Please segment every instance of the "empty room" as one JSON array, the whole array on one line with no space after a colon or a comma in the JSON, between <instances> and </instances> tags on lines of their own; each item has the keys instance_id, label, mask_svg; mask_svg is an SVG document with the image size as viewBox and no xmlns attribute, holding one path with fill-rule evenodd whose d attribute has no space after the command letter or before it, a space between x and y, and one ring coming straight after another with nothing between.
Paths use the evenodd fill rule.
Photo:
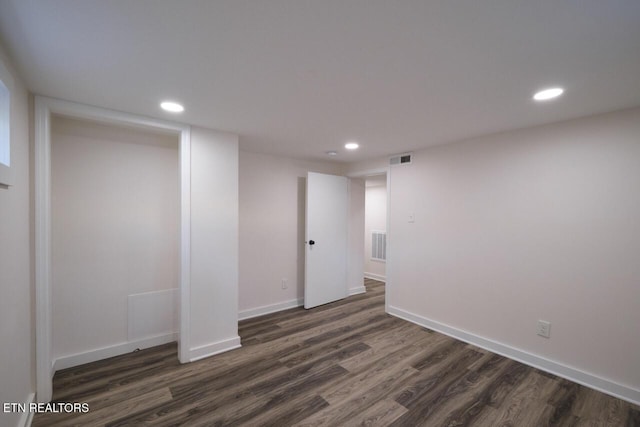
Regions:
<instances>
[{"instance_id":1,"label":"empty room","mask_svg":"<svg viewBox=\"0 0 640 427\"><path fill-rule=\"evenodd\" d=\"M114 0L0 0L0 403L0 427L59 426L640 426L640 4L637 0L585 1L464 0L455 2L427 0Z\"/></svg>"}]
</instances>

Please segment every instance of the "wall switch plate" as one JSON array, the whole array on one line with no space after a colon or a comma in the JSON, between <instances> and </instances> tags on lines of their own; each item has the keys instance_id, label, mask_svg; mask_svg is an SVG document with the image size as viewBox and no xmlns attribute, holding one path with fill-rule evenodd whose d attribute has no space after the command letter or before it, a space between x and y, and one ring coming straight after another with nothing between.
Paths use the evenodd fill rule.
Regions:
<instances>
[{"instance_id":1,"label":"wall switch plate","mask_svg":"<svg viewBox=\"0 0 640 427\"><path fill-rule=\"evenodd\" d=\"M283 278L281 284L282 289L286 289L288 288L287 279L285 278Z\"/></svg>"},{"instance_id":2,"label":"wall switch plate","mask_svg":"<svg viewBox=\"0 0 640 427\"><path fill-rule=\"evenodd\" d=\"M551 337L550 336L550 322L542 320L538 320L537 329L537 335L547 338Z\"/></svg>"},{"instance_id":3,"label":"wall switch plate","mask_svg":"<svg viewBox=\"0 0 640 427\"><path fill-rule=\"evenodd\" d=\"M410 223L414 223L415 221L415 213L412 211L408 213L408 222Z\"/></svg>"}]
</instances>

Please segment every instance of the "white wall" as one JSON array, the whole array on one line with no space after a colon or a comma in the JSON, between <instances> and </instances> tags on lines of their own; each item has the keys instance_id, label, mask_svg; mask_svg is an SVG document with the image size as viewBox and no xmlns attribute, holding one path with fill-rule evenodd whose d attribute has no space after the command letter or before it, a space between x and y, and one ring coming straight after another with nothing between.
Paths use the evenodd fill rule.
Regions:
<instances>
[{"instance_id":1,"label":"white wall","mask_svg":"<svg viewBox=\"0 0 640 427\"><path fill-rule=\"evenodd\" d=\"M29 112L27 91L5 53L4 49L0 45L0 77L11 92L11 165L14 176L12 187L0 187L0 369L0 403L9 402L28 402L35 390L34 332L33 329L32 300L31 230L30 192L31 180L29 154ZM21 422L21 414L0 412L0 426L15 426Z\"/></svg>"},{"instance_id":2,"label":"white wall","mask_svg":"<svg viewBox=\"0 0 640 427\"><path fill-rule=\"evenodd\" d=\"M192 127L191 134L191 292L190 350L192 360L210 355L239 346L240 340L237 334L238 304L238 221L239 217L238 182L238 136L202 128Z\"/></svg>"},{"instance_id":3,"label":"white wall","mask_svg":"<svg viewBox=\"0 0 640 427\"><path fill-rule=\"evenodd\" d=\"M128 342L138 342L137 346L144 347L140 340L175 333L176 317L173 292L162 292L179 286L179 203L178 136L57 117L53 117L51 130L52 204L52 285L53 357L58 369L87 362L87 358L68 358L108 347L120 346ZM121 352L130 351L125 345Z\"/></svg>"},{"instance_id":4,"label":"white wall","mask_svg":"<svg viewBox=\"0 0 640 427\"><path fill-rule=\"evenodd\" d=\"M454 328L586 373L586 381L601 382L603 387L640 402L640 260L640 109L630 110L470 140L414 152L413 164L391 168L390 216L391 254L390 303L395 312ZM536 335L537 319L551 321L551 336L549 340ZM409 212L415 212L415 224L407 221Z\"/></svg>"},{"instance_id":5,"label":"white wall","mask_svg":"<svg viewBox=\"0 0 640 427\"><path fill-rule=\"evenodd\" d=\"M342 168L342 174L349 176L367 176L380 174L382 171L386 171L389 167L389 157L383 157L385 158L380 158L348 163L344 164Z\"/></svg>"},{"instance_id":6,"label":"white wall","mask_svg":"<svg viewBox=\"0 0 640 427\"><path fill-rule=\"evenodd\" d=\"M240 260L239 305L241 318L252 316L297 305L304 295L304 249L305 189L306 175L308 171L333 174L340 174L341 164L326 162L310 162L250 152L240 151ZM287 289L282 289L282 278L287 278Z\"/></svg>"},{"instance_id":7,"label":"white wall","mask_svg":"<svg viewBox=\"0 0 640 427\"><path fill-rule=\"evenodd\" d=\"M347 265L348 271L348 286L350 294L366 292L364 285L364 256L362 243L365 238L365 180L362 178L351 178L349 181L349 212L348 261Z\"/></svg>"},{"instance_id":8,"label":"white wall","mask_svg":"<svg viewBox=\"0 0 640 427\"><path fill-rule=\"evenodd\" d=\"M382 280L386 280L386 262L371 259L372 242L371 235L372 231L386 231L387 223L387 196L386 175L382 175L366 179L367 183L365 197L365 223L364 246L364 271L366 276L372 278Z\"/></svg>"}]
</instances>

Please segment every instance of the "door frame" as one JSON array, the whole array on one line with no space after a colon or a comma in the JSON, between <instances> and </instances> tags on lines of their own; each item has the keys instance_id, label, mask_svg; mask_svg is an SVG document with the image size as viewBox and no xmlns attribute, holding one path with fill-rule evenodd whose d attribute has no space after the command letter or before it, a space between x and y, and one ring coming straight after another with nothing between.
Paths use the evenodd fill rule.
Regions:
<instances>
[{"instance_id":1,"label":"door frame","mask_svg":"<svg viewBox=\"0 0 640 427\"><path fill-rule=\"evenodd\" d=\"M391 179L390 175L391 167L380 167L382 168L369 169L367 170L352 172L345 175L349 178L363 178L385 174L386 176L386 188L387 194L386 211L386 257L385 270L386 274L385 289L385 312L389 313L389 307L390 303L389 296L391 287L392 255L391 257L392 252L390 222L389 214L390 210L390 189Z\"/></svg>"},{"instance_id":2,"label":"door frame","mask_svg":"<svg viewBox=\"0 0 640 427\"><path fill-rule=\"evenodd\" d=\"M34 187L35 193L35 267L36 397L38 402L43 403L49 402L52 397L52 381L54 373L52 354L52 312L51 289L52 283L51 210L51 114L58 114L74 118L91 120L109 124L126 125L173 132L179 137L180 232L179 323L178 356L182 363L188 362L190 305L190 237L191 151L190 126L72 102L48 97L35 96L35 107Z\"/></svg>"}]
</instances>

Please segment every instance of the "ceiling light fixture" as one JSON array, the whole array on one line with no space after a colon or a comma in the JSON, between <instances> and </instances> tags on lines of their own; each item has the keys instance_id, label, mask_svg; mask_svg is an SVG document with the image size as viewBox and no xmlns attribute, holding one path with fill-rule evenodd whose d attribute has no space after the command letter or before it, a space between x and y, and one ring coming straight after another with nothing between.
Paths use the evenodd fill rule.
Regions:
<instances>
[{"instance_id":1,"label":"ceiling light fixture","mask_svg":"<svg viewBox=\"0 0 640 427\"><path fill-rule=\"evenodd\" d=\"M533 99L537 101L544 101L552 99L557 97L563 94L564 89L559 87L553 87L555 88L550 88L539 91L533 95Z\"/></svg>"},{"instance_id":2,"label":"ceiling light fixture","mask_svg":"<svg viewBox=\"0 0 640 427\"><path fill-rule=\"evenodd\" d=\"M338 154L337 151L331 150L332 151L327 151L326 154L330 156L336 156Z\"/></svg>"},{"instance_id":3,"label":"ceiling light fixture","mask_svg":"<svg viewBox=\"0 0 640 427\"><path fill-rule=\"evenodd\" d=\"M345 148L349 150L354 150L358 148L359 146L359 144L355 142L349 142L345 144Z\"/></svg>"},{"instance_id":4,"label":"ceiling light fixture","mask_svg":"<svg viewBox=\"0 0 640 427\"><path fill-rule=\"evenodd\" d=\"M160 105L163 110L174 113L179 113L184 111L184 107L182 105L175 102L167 101L163 101Z\"/></svg>"}]
</instances>

